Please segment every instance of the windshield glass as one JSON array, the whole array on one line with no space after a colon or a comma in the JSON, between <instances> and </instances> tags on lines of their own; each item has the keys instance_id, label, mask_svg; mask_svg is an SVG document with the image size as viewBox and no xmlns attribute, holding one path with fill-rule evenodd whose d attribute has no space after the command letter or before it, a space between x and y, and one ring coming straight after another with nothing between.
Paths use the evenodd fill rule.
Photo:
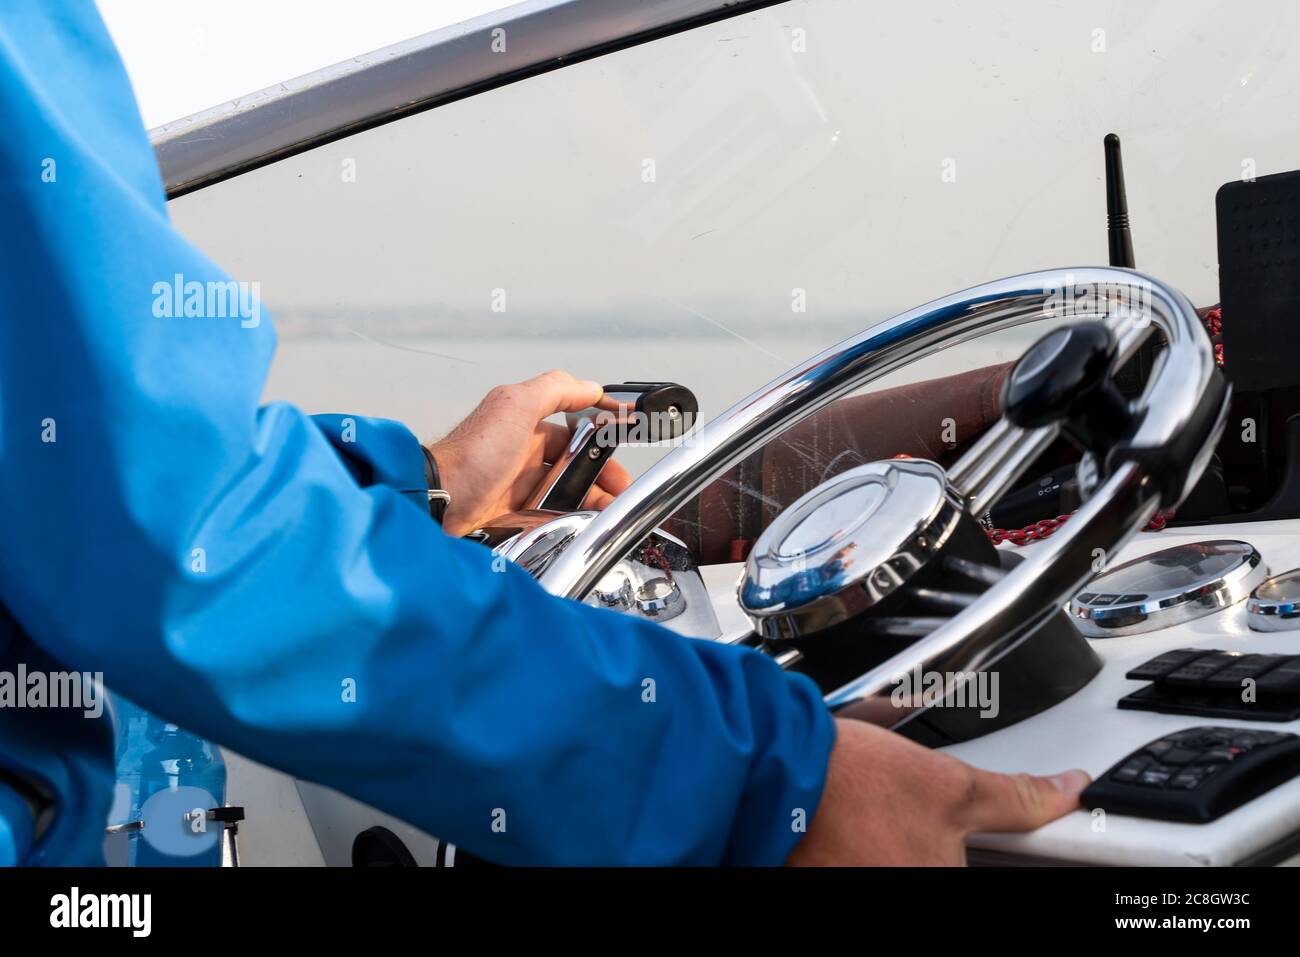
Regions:
<instances>
[{"instance_id":1,"label":"windshield glass","mask_svg":"<svg viewBox=\"0 0 1300 957\"><path fill-rule=\"evenodd\" d=\"M804 358L899 311L985 280L1028 270L1105 263L1107 254L1101 142L1108 131L1122 135L1137 267L1172 283L1200 306L1217 301L1214 193L1221 184L1298 165L1300 128L1280 121L1300 86L1300 63L1288 53L1300 13L1291 3L1237 4L1202 0L1116 5L1107 12L1031 2L868 4L853 0L783 4L551 72L350 137L172 201L177 225L238 278L259 283L281 341L266 393L313 411L345 411L403 419L426 440L448 430L491 386L555 367L607 382L672 379L695 390L705 420ZM1030 327L950 349L832 407L729 474L683 513L677 529L707 562L735 559L781 505L841 468L898 453L950 458L994 418L1001 368L1045 329ZM618 455L636 473L662 452L627 448ZM898 389L902 384L958 374L963 378Z\"/></svg>"}]
</instances>

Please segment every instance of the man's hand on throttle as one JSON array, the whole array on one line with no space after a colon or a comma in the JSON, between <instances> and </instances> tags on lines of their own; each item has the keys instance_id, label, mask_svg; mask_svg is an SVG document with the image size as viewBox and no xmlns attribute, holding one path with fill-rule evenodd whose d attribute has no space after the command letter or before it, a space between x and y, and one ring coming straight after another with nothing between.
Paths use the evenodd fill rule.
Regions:
<instances>
[{"instance_id":1,"label":"man's hand on throttle","mask_svg":"<svg viewBox=\"0 0 1300 957\"><path fill-rule=\"evenodd\" d=\"M1079 769L1048 777L999 774L976 769L948 755L932 751L883 728L853 720L837 720L837 738L831 757L822 799L808 831L787 862L793 865L965 865L964 837L975 831L998 832L1033 830L1077 808L1079 795L1090 779Z\"/></svg>"},{"instance_id":2,"label":"man's hand on throttle","mask_svg":"<svg viewBox=\"0 0 1300 957\"><path fill-rule=\"evenodd\" d=\"M564 371L550 371L521 383L495 387L447 437L428 445L438 464L441 482L452 497L442 525L450 535L465 535L494 517L519 508L563 449L570 435L564 425L542 421L556 412L576 412L593 405L603 394L602 386L594 381L578 380ZM591 509L603 508L632 481L622 464L609 460L582 506Z\"/></svg>"}]
</instances>

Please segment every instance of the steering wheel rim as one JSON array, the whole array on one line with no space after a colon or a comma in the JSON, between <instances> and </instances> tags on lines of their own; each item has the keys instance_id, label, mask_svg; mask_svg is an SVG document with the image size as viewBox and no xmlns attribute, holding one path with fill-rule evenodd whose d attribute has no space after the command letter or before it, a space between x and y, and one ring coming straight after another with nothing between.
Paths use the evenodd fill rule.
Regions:
<instances>
[{"instance_id":1,"label":"steering wheel rim","mask_svg":"<svg viewBox=\"0 0 1300 957\"><path fill-rule=\"evenodd\" d=\"M830 403L888 373L971 338L1044 318L1102 319L1116 335L1118 363L1132 355L1154 326L1168 342L1133 410L1132 427L1101 464L1102 477L1091 496L1063 529L1031 550L1025 560L960 613L889 660L824 697L829 708L840 714L896 727L917 712L899 709L889 698L895 676L919 668L948 675L985 669L1010 652L1092 575L1095 549L1111 555L1159 509L1177 506L1199 478L1226 423L1230 389L1216 369L1212 349L1193 307L1180 293L1150 276L1116 267L1083 267L1028 273L985 283L904 312L811 358L729 408L668 453L610 505L567 538L565 547L538 577L551 593L579 600L626 553L685 502L746 455ZM1002 418L947 473L971 513L979 517L1059 435L1059 425L1024 429Z\"/></svg>"}]
</instances>

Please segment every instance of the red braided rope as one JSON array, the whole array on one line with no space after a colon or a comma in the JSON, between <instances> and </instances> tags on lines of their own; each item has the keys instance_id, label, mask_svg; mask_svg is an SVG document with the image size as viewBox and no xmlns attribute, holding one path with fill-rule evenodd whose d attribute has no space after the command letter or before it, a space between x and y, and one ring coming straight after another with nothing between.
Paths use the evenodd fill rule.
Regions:
<instances>
[{"instance_id":1,"label":"red braided rope","mask_svg":"<svg viewBox=\"0 0 1300 957\"><path fill-rule=\"evenodd\" d=\"M992 544L997 545L1007 541L1016 546L1023 546L1048 537L1056 531L1070 518L1073 513L1067 513L1052 519L1045 519L1019 529L986 529L986 533ZM1165 528L1174 515L1173 511L1158 512L1144 528L1143 531L1158 531Z\"/></svg>"},{"instance_id":2,"label":"red braided rope","mask_svg":"<svg viewBox=\"0 0 1300 957\"><path fill-rule=\"evenodd\" d=\"M1219 336L1222 331L1222 307L1215 307L1207 312L1203 320L1207 331L1211 337ZM1224 349L1222 343L1214 343L1215 363L1220 367L1224 367Z\"/></svg>"}]
</instances>

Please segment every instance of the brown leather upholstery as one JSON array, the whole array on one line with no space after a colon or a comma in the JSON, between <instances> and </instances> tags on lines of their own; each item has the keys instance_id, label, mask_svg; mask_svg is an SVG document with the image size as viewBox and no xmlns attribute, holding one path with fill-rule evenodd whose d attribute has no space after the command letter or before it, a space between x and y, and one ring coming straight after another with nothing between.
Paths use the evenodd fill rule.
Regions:
<instances>
[{"instance_id":1,"label":"brown leather upholstery","mask_svg":"<svg viewBox=\"0 0 1300 957\"><path fill-rule=\"evenodd\" d=\"M738 560L749 543L785 506L826 479L856 465L901 454L950 462L1000 416L999 397L1010 363L841 399L793 428L710 485L666 524L667 529L688 543L703 565Z\"/></svg>"},{"instance_id":2,"label":"brown leather upholstery","mask_svg":"<svg viewBox=\"0 0 1300 957\"><path fill-rule=\"evenodd\" d=\"M787 505L831 476L859 464L902 454L933 459L947 466L1000 417L1000 391L1012 365L1008 363L842 399L799 424L717 480L664 525L691 547L703 565L739 560L760 531ZM1055 467L1077 456L1067 442L1058 439L1039 460L1046 467ZM950 418L953 444L945 442L945 424ZM1136 385L1140 387L1148 370L1140 369ZM1214 306L1197 310L1203 320ZM1236 442L1233 451L1251 447ZM1212 343L1220 344L1220 337L1211 334ZM1220 443L1221 455L1229 443Z\"/></svg>"}]
</instances>

